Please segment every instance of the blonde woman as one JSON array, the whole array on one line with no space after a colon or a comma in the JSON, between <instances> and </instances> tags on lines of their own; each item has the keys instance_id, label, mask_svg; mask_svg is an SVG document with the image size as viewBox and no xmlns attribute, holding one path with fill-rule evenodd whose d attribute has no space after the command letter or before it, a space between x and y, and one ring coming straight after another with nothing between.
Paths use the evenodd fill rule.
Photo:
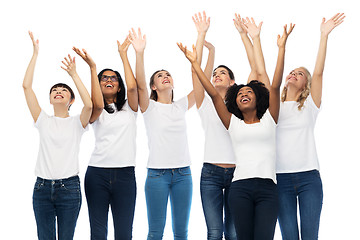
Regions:
<instances>
[{"instance_id":1,"label":"blonde woman","mask_svg":"<svg viewBox=\"0 0 360 240\"><path fill-rule=\"evenodd\" d=\"M300 227L301 239L318 239L319 224L323 197L322 184L319 172L319 165L316 150L314 135L314 128L317 116L320 110L322 91L323 72L326 54L328 36L333 29L343 22L345 15L338 13L326 22L324 17L320 28L321 32L320 45L314 71L312 76L306 68L302 67L292 70L286 78L285 86L282 93L279 117L277 131L277 177L279 196L279 214L278 218L283 239L299 239L299 231L297 219L297 209L299 206L300 218Z\"/></svg>"}]
</instances>

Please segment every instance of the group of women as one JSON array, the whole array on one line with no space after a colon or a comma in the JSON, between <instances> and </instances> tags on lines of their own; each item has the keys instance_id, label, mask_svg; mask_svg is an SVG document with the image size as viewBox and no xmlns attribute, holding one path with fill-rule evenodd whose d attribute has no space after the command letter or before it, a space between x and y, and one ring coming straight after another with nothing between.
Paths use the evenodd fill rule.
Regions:
<instances>
[{"instance_id":1,"label":"group of women","mask_svg":"<svg viewBox=\"0 0 360 240\"><path fill-rule=\"evenodd\" d=\"M85 49L72 48L89 66L91 74L91 95L86 89L76 71L75 58L68 55L64 59L62 68L71 76L84 104L80 115L69 116L69 110L76 96L68 85L60 83L50 88L50 102L55 110L52 117L42 110L32 89L34 70L39 49L39 41L29 32L33 45L34 51L23 81L25 97L36 127L40 134L40 147L35 171L37 178L34 188L33 205L39 239L73 239L76 223L81 205L78 156L81 137L91 123L95 134L95 148L91 156L85 178L85 189L92 239L107 239L109 205L113 216L115 239L131 239L136 197L135 165L136 143L136 122L138 105L143 116L148 138L149 156L147 165L148 171L145 186L148 222L148 239L162 239L166 220L168 199L170 198L174 240L187 239L193 186L190 168L190 157L187 139L185 113L196 103L205 133L204 164L202 169L200 187L202 204L208 232L207 239L273 239L277 218L284 239L306 239L317 239L322 205L322 187L314 138L314 127L321 103L322 81L329 32L344 21L344 14L337 14L327 21L322 20L320 44L313 75L305 67L296 68L287 75L282 94L280 90L283 74L286 42L295 25L285 26L282 36L277 36L278 56L272 83L267 75L260 39L261 23L257 25L253 19L244 19L235 13L234 24L240 35L245 48L251 69L247 84L236 84L233 72L223 64L213 70L215 47L204 39L211 22L205 13L198 13L193 18L198 34L196 45L191 52L179 42L178 45L192 65L193 91L174 102L173 79L170 73L164 69L154 72L150 79L150 97L146 83L144 61L146 38L140 31L131 30L123 43L118 42L118 51L124 66L125 84L119 73L111 69L104 69L97 74L96 64ZM136 67L134 75L126 53L131 44L136 52ZM208 58L205 69L201 69L203 46L209 49ZM297 206L300 211L300 234L297 219Z\"/></svg>"}]
</instances>

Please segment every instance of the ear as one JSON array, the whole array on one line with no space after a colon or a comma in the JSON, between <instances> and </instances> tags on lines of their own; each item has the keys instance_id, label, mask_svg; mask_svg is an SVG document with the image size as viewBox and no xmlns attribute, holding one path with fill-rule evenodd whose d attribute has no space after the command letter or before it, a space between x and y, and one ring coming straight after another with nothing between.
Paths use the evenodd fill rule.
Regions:
<instances>
[{"instance_id":1,"label":"ear","mask_svg":"<svg viewBox=\"0 0 360 240\"><path fill-rule=\"evenodd\" d=\"M151 87L152 90L156 91L157 89L155 85L153 84Z\"/></svg>"},{"instance_id":2,"label":"ear","mask_svg":"<svg viewBox=\"0 0 360 240\"><path fill-rule=\"evenodd\" d=\"M235 84L235 80L232 80L231 78L230 82L230 86L233 86Z\"/></svg>"},{"instance_id":3,"label":"ear","mask_svg":"<svg viewBox=\"0 0 360 240\"><path fill-rule=\"evenodd\" d=\"M72 99L69 104L69 107L74 103L75 99Z\"/></svg>"}]
</instances>

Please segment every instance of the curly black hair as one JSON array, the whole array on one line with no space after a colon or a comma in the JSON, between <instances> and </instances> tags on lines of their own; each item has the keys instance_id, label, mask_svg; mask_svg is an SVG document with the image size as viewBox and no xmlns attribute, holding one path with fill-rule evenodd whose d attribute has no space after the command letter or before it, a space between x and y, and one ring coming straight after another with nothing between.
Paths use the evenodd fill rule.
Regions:
<instances>
[{"instance_id":1,"label":"curly black hair","mask_svg":"<svg viewBox=\"0 0 360 240\"><path fill-rule=\"evenodd\" d=\"M115 71L111 69L103 69L100 73L99 71L98 77L99 83L101 80L101 78L104 72L107 71L111 71L115 73L117 77L119 84L120 91L118 93L117 91L115 105L118 111L120 111L125 103L126 101L125 97L126 93L126 91L124 83L119 72ZM114 111L106 102L104 98L104 109L109 113L114 113Z\"/></svg>"},{"instance_id":2,"label":"curly black hair","mask_svg":"<svg viewBox=\"0 0 360 240\"><path fill-rule=\"evenodd\" d=\"M235 84L228 89L225 99L225 103L227 108L229 112L233 114L240 119L243 120L243 115L238 106L236 102L236 99L238 95L239 90L244 87L248 87L252 88L255 94L256 98L256 107L257 111L256 115L260 120L268 108L269 106L269 91L262 82L260 82L256 80L252 80L252 81L245 85L246 84L241 84L239 85Z\"/></svg>"}]
</instances>

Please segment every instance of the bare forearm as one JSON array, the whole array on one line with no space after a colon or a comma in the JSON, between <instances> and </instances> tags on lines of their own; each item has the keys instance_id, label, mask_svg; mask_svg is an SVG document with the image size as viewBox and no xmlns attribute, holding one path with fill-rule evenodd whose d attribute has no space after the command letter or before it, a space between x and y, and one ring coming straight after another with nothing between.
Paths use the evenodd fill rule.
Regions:
<instances>
[{"instance_id":1,"label":"bare forearm","mask_svg":"<svg viewBox=\"0 0 360 240\"><path fill-rule=\"evenodd\" d=\"M327 48L328 35L322 34L320 40L319 48L316 62L313 75L316 76L322 76L323 74L325 63Z\"/></svg>"},{"instance_id":2,"label":"bare forearm","mask_svg":"<svg viewBox=\"0 0 360 240\"><path fill-rule=\"evenodd\" d=\"M37 59L38 53L36 53L34 52L32 57L27 68L24 78L23 83L23 89L32 88L33 78L35 67Z\"/></svg>"},{"instance_id":3,"label":"bare forearm","mask_svg":"<svg viewBox=\"0 0 360 240\"><path fill-rule=\"evenodd\" d=\"M258 36L256 37L253 38L254 47L253 45L254 51L254 57L256 65L256 70L260 81L264 83L267 88L269 89L270 85L270 82L266 71L264 58L263 55L260 39L260 36Z\"/></svg>"},{"instance_id":4,"label":"bare forearm","mask_svg":"<svg viewBox=\"0 0 360 240\"><path fill-rule=\"evenodd\" d=\"M281 84L283 75L284 68L285 52L285 47L280 47L278 53L277 63L276 66L273 78L272 87L276 89L280 89Z\"/></svg>"},{"instance_id":5,"label":"bare forearm","mask_svg":"<svg viewBox=\"0 0 360 240\"><path fill-rule=\"evenodd\" d=\"M81 80L77 73L76 73L71 76L78 91L84 105L84 108L91 109L92 109L92 103L91 98L85 86Z\"/></svg>"}]
</instances>

